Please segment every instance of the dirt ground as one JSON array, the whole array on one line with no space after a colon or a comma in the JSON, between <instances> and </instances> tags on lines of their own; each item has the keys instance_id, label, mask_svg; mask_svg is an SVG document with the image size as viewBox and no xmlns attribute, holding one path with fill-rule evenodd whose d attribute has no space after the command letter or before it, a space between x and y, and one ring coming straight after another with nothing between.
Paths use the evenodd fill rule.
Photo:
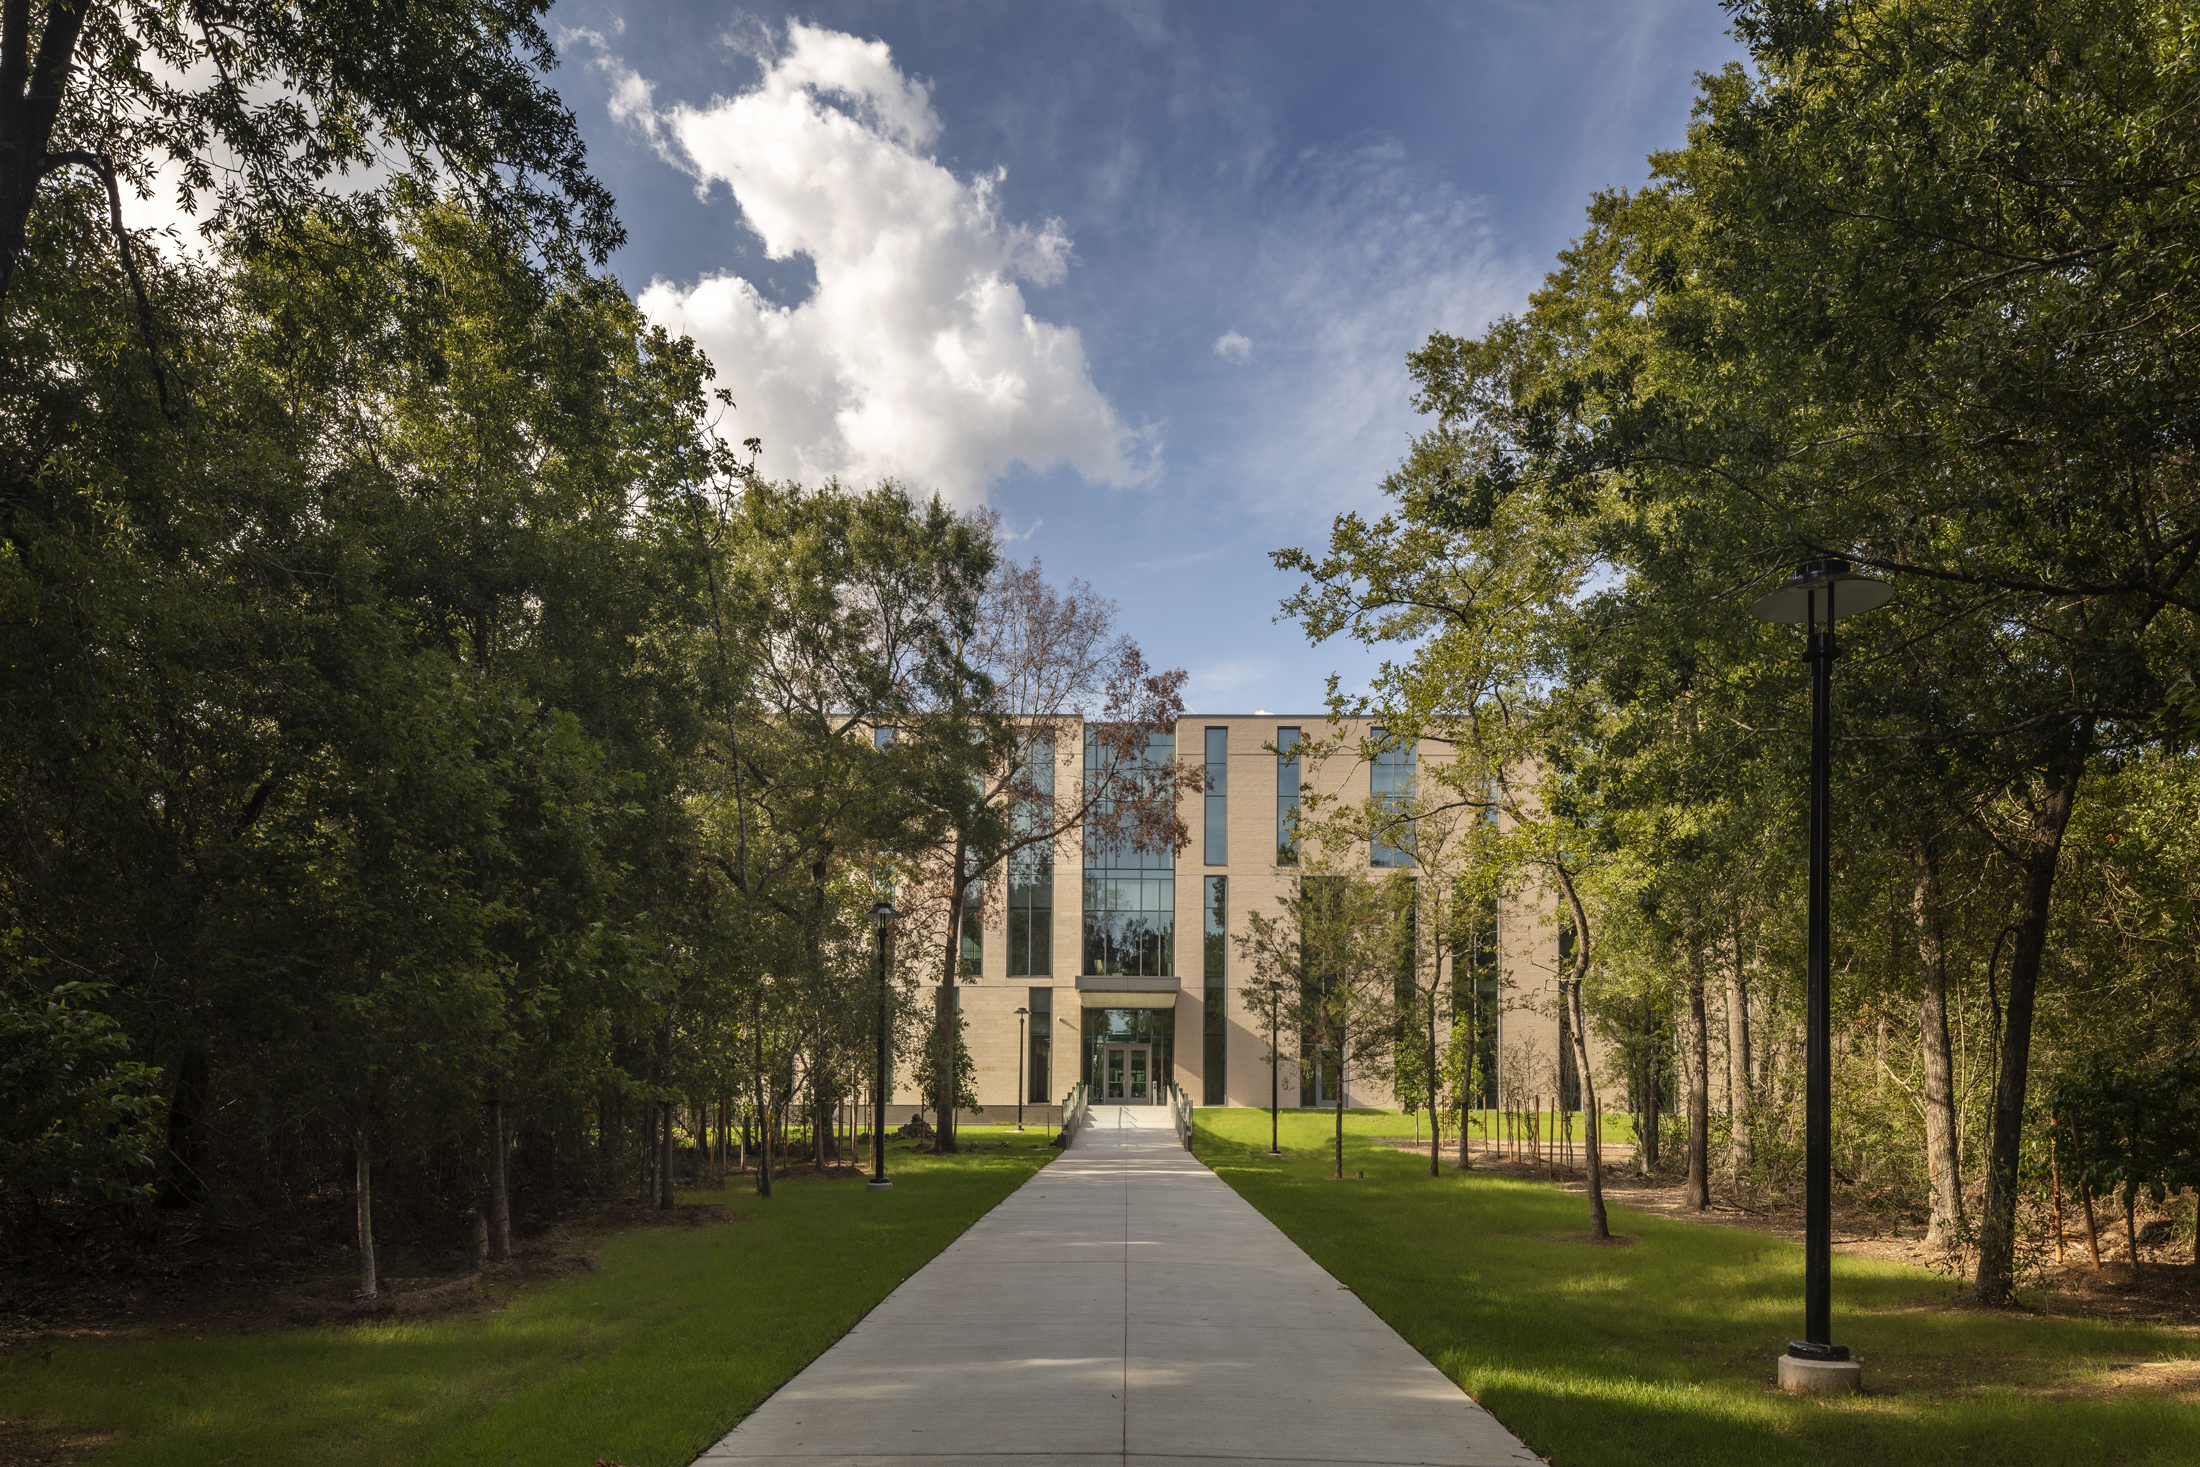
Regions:
<instances>
[{"instance_id":1,"label":"dirt ground","mask_svg":"<svg viewBox=\"0 0 2200 1467\"><path fill-rule=\"evenodd\" d=\"M395 1246L379 1251L379 1298L359 1300L357 1260L350 1248L331 1248L303 1257L194 1248L157 1262L126 1258L91 1267L34 1267L15 1271L0 1286L0 1356L36 1351L63 1340L136 1337L164 1333L243 1333L289 1325L459 1313L490 1306L489 1286L573 1275L596 1267L585 1243L596 1235L638 1226L693 1225L734 1220L723 1206L683 1206L668 1215L636 1201L595 1206L514 1237L512 1261L475 1267L463 1253L431 1254Z\"/></svg>"},{"instance_id":2,"label":"dirt ground","mask_svg":"<svg viewBox=\"0 0 2200 1467\"><path fill-rule=\"evenodd\" d=\"M2200 1268L2192 1264L2189 1241L2161 1251L2141 1248L2138 1269L2127 1259L2122 1220L2098 1219L2104 1266L2093 1269L2082 1222L2073 1212L2066 1214L2062 1261L2046 1260L2043 1268L2023 1282L2045 1287L2047 1312L2200 1328ZM1633 1146L1606 1144L1603 1193L1608 1203L1699 1225L1739 1228L1803 1241L1804 1223L1800 1201L1743 1206L1714 1188L1711 1208L1700 1212L1684 1206L1682 1181L1641 1178L1633 1172ZM1891 1225L1880 1212L1845 1206L1837 1189L1833 1214L1833 1246L1836 1252L1905 1263L1947 1276L1954 1287L1966 1287L1976 1257L1927 1247L1922 1226ZM1477 1139L1473 1147L1473 1166L1501 1175L1547 1181L1579 1196L1587 1193L1577 1146L1574 1165L1551 1168L1486 1153ZM1384 1145L1426 1156L1427 1142L1402 1138L1379 1138ZM1456 1163L1456 1145L1446 1142L1442 1164L1448 1168Z\"/></svg>"}]
</instances>

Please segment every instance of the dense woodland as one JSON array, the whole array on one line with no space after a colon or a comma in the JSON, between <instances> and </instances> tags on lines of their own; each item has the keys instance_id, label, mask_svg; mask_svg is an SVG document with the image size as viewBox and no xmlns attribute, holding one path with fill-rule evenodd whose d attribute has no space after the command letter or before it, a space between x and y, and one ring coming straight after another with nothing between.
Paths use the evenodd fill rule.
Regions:
<instances>
[{"instance_id":1,"label":"dense woodland","mask_svg":"<svg viewBox=\"0 0 2200 1467\"><path fill-rule=\"evenodd\" d=\"M894 484L808 491L758 480L693 347L649 326L601 262L619 227L543 72L554 58L529 6L71 6L6 9L0 237L6 411L0 418L0 751L0 1220L5 1250L127 1248L185 1232L284 1247L352 1242L371 1298L377 1238L508 1255L514 1216L551 1217L577 1197L643 1194L670 1207L677 1155L747 1150L763 1191L790 1135L826 1161L848 1104L867 1099L882 1007L870 908L897 902L885 1021L923 1083L969 1068L916 990L958 978L963 930L1000 902L1002 863L1082 821L1137 839L1173 839L1173 771L1112 773L1111 757L1172 717L1181 675L1156 675L1113 629L1111 604L999 556L991 520ZM118 198L180 159L209 225L193 242L124 232ZM1102 776L1054 795L1047 750L1089 713ZM365 189L339 171L373 158L393 176Z\"/></svg>"},{"instance_id":2,"label":"dense woodland","mask_svg":"<svg viewBox=\"0 0 2200 1467\"><path fill-rule=\"evenodd\" d=\"M649 325L603 266L620 226L553 91L539 5L265 6L47 2L0 19L0 1253L151 1246L174 1233L352 1243L371 1295L377 1237L507 1252L514 1218L635 1191L670 1206L678 1151L751 1150L761 1190L798 1132L822 1163L842 1105L866 1099L880 1013L871 906L892 899L890 1038L935 1101L967 1071L944 998L1010 879L1067 832L1176 849L1198 765L1144 757L1181 710L1182 674L1153 671L1093 594L1002 558L991 521L908 487L768 484L698 352ZM1837 555L1898 586L1887 609L1843 623L1835 753L1837 1163L1852 1199L1925 1224L1994 1301L2048 1255L2052 1209L2097 1210L2100 1247L2153 1211L2189 1241L2200 1184L2200 627L2200 508L2196 508L2200 29L2173 3L1771 0L1730 6L1753 61L1705 80L1693 124L1641 193L1604 195L1528 307L1474 339L1435 335L1410 363L1430 426L1389 481L1385 515L1340 517L1287 607L1315 643L1347 635L1394 649L1375 686L1336 705L1382 724L1368 758L1429 738L1450 752L1369 803L1308 801L1304 899L1240 927L1242 959L1286 987L1271 1043L1379 1073L1447 1125L1488 1092L1493 1005L1563 1003L1581 1105L1636 1112L1695 1196L1779 1194L1799 1172L1805 684L1798 636L1747 611L1801 561ZM1545 899L1567 964L1550 995L1494 993L1495 913ZM167 163L196 189L206 229L188 242L125 232L119 200ZM1320 856L1372 837L1413 858L1376 880Z\"/></svg>"},{"instance_id":3,"label":"dense woodland","mask_svg":"<svg viewBox=\"0 0 2200 1467\"><path fill-rule=\"evenodd\" d=\"M1415 813L1469 819L1470 880L1550 892L1569 958L1562 1000L1618 1049L1604 1086L1647 1115L1676 1091L1689 1191L1784 1189L1799 1171L1807 679L1797 630L1755 622L1748 607L1807 561L1837 556L1897 587L1888 608L1842 622L1834 746L1836 1164L1854 1199L1923 1221L1993 1302L2052 1253L2056 1208L2106 1250L2155 1204L2189 1248L2200 1187L2200 925L2200 571L2200 272L2200 33L2182 4L1769 0L1729 6L1752 63L1705 79L1685 146L1657 157L1645 190L1604 195L1527 308L1473 339L1436 334L1411 361L1429 427L1388 483L1388 513L1337 519L1326 549L1277 556L1308 577L1291 606L1315 640L1346 635L1399 649L1365 703L1395 739L1438 738L1456 755L1426 770Z\"/></svg>"}]
</instances>

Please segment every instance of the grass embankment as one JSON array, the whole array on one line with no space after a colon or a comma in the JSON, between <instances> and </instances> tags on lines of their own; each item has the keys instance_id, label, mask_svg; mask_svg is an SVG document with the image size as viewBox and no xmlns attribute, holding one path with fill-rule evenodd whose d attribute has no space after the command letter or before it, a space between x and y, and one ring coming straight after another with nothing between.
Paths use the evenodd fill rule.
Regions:
<instances>
[{"instance_id":1,"label":"grass embankment","mask_svg":"<svg viewBox=\"0 0 2200 1467\"><path fill-rule=\"evenodd\" d=\"M740 1216L732 1225L644 1228L597 1241L599 1272L522 1288L502 1310L443 1319L225 1336L56 1345L49 1360L26 1354L0 1369L0 1418L29 1421L37 1432L111 1437L91 1460L100 1467L152 1464L426 1463L585 1467L602 1457L641 1467L685 1465L1055 1154L1035 1136L1013 1148L937 1157L896 1149L889 1154L893 1191L873 1194L853 1180L786 1177L765 1202L744 1182L724 1191L681 1194L682 1204L722 1202Z\"/></svg>"},{"instance_id":2,"label":"grass embankment","mask_svg":"<svg viewBox=\"0 0 2200 1467\"><path fill-rule=\"evenodd\" d=\"M1307 1111L1282 1116L1285 1162L1265 1161L1269 1118L1256 1110L1198 1111L1196 1154L1540 1454L1565 1467L1617 1464L1911 1463L1976 1462L2012 1467L2079 1462L2189 1464L2200 1460L2200 1423L2189 1397L2141 1384L2146 1372L2110 1371L2112 1363L2196 1358L2200 1343L2191 1332L1960 1306L1948 1279L1901 1265L1835 1257L1835 1333L1864 1360L1867 1395L1839 1400L1792 1398L1767 1389L1776 1354L1800 1328L1801 1249L1765 1234L1669 1221L1614 1208L1613 1231L1636 1239L1631 1246L1586 1245L1586 1201L1543 1184L1451 1170L1431 1180L1424 1161L1363 1139L1394 1133L1399 1118L1348 1115L1347 1166L1367 1179L1332 1183L1322 1149L1331 1120Z\"/></svg>"}]
</instances>

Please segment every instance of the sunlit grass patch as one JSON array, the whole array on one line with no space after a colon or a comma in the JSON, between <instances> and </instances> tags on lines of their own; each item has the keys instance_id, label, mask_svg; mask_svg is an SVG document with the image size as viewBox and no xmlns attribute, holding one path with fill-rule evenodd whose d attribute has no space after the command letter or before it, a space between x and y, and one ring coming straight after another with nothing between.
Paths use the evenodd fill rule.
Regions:
<instances>
[{"instance_id":1,"label":"sunlit grass patch","mask_svg":"<svg viewBox=\"0 0 2200 1467\"><path fill-rule=\"evenodd\" d=\"M1329 1178L1330 1116L1310 1111L1282 1113L1283 1163L1258 1157L1270 1134L1264 1110L1201 1110L1194 1148L1219 1174L1537 1451L1562 1467L1614 1464L1917 1463L1964 1461L2011 1467L2034 1463L2200 1463L2200 1424L2172 1393L2140 1387L2109 1393L2096 1388L2111 1362L2200 1357L2195 1332L1957 1305L1948 1279L1883 1260L1835 1258L1836 1333L1865 1363L1866 1395L1835 1400L1790 1398L1768 1388L1778 1350L1800 1330L1801 1249L1786 1240L1746 1230L1695 1225L1613 1207L1612 1230L1635 1238L1626 1248L1585 1245L1586 1199L1540 1183L1451 1168L1430 1179L1425 1160L1370 1143L1397 1130L1347 1119L1347 1168L1366 1177L1340 1186Z\"/></svg>"}]
</instances>

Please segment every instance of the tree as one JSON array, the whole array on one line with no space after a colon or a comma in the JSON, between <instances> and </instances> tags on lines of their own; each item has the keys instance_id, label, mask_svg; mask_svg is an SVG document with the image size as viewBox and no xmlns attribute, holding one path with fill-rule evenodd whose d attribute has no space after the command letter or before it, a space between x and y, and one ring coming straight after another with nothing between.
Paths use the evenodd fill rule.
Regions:
<instances>
[{"instance_id":1,"label":"tree","mask_svg":"<svg viewBox=\"0 0 2200 1467\"><path fill-rule=\"evenodd\" d=\"M1000 912L1011 871L1051 879L1057 842L1075 830L1088 850L1176 854L1190 842L1179 801L1204 778L1196 761L1156 757L1159 742L1173 737L1186 675L1181 669L1155 673L1133 641L1115 632L1116 605L1074 580L1065 596L1048 583L1036 558L1027 565L1006 561L992 571L975 620L954 647L954 657L896 738L924 768L918 787L933 831L919 892L939 961L934 1042L944 1046L956 986L988 907ZM934 1090L939 1149L956 1150L953 1098ZM944 1047L925 1068L935 1078L949 1069ZM1063 755L1081 742L1081 764L1065 771Z\"/></svg>"},{"instance_id":2,"label":"tree","mask_svg":"<svg viewBox=\"0 0 2200 1467\"><path fill-rule=\"evenodd\" d=\"M133 276L132 245L121 225L118 184L149 192L162 163L178 163L187 202L206 197L208 236L255 238L323 207L374 212L372 194L327 189L326 180L354 169L399 168L461 194L473 210L547 241L577 247L599 262L624 238L607 191L587 173L578 129L555 93L536 78L556 61L535 0L507 6L455 0L398 7L352 2L294 9L209 0L180 9L130 0L17 0L0 13L0 301L7 299L45 180L70 167L90 170L112 202L114 240ZM141 288L137 308L150 336L153 313Z\"/></svg>"},{"instance_id":3,"label":"tree","mask_svg":"<svg viewBox=\"0 0 2200 1467\"><path fill-rule=\"evenodd\" d=\"M1411 941L1411 890L1340 870L1342 855L1307 841L1301 847L1301 865L1290 890L1279 896L1277 914L1250 912L1235 942L1258 983L1281 983L1281 1027L1298 1032L1302 1043L1301 1085L1329 1095L1334 1114L1333 1180L1343 1180L1343 1117L1349 1080L1362 1075L1379 1083L1388 1076L1402 1016L1396 993L1400 964Z\"/></svg>"},{"instance_id":4,"label":"tree","mask_svg":"<svg viewBox=\"0 0 2200 1467\"><path fill-rule=\"evenodd\" d=\"M1402 517L1389 529L1333 540L1332 560L1369 537L1367 599L1409 618L1464 618L1457 590L1415 601L1423 571L1510 521L1523 501L1606 573L1607 589L1580 597L1578 625L1608 634L1565 681L1639 665L1626 649L1646 642L1675 659L1664 676L1608 681L1609 693L1767 733L1797 726L1776 710L1799 686L1740 613L1752 590L1794 560L1838 554L1904 580L1897 607L1845 639L1857 659L1893 658L1919 674L1844 712L1906 758L1911 793L1930 781L1947 813L1992 847L2015 899L1978 1284L1984 1299L2008 1295L2024 1095L2064 840L2091 761L2143 747L2178 700L2169 649L2189 642L2200 542L2190 531L2184 314L2190 307L2189 129L2166 122L2188 106L2194 61L2164 7L2126 5L1818 4L1776 0L1736 11L1760 71L1709 78L1689 146L1654 160L1660 182L1641 194L1598 197L1585 232L1525 311L1472 342L1438 335L1413 360L1423 406L1438 418L1395 485Z\"/></svg>"},{"instance_id":5,"label":"tree","mask_svg":"<svg viewBox=\"0 0 2200 1467\"><path fill-rule=\"evenodd\" d=\"M56 1199L79 1198L110 1207L144 1199L153 1186L157 1071L125 1058L129 1042L113 1019L88 1006L101 998L101 986L70 981L46 986L39 961L22 962L9 952L7 973L0 985L0 1113L0 1225L34 1232L49 1221L45 1206Z\"/></svg>"}]
</instances>

